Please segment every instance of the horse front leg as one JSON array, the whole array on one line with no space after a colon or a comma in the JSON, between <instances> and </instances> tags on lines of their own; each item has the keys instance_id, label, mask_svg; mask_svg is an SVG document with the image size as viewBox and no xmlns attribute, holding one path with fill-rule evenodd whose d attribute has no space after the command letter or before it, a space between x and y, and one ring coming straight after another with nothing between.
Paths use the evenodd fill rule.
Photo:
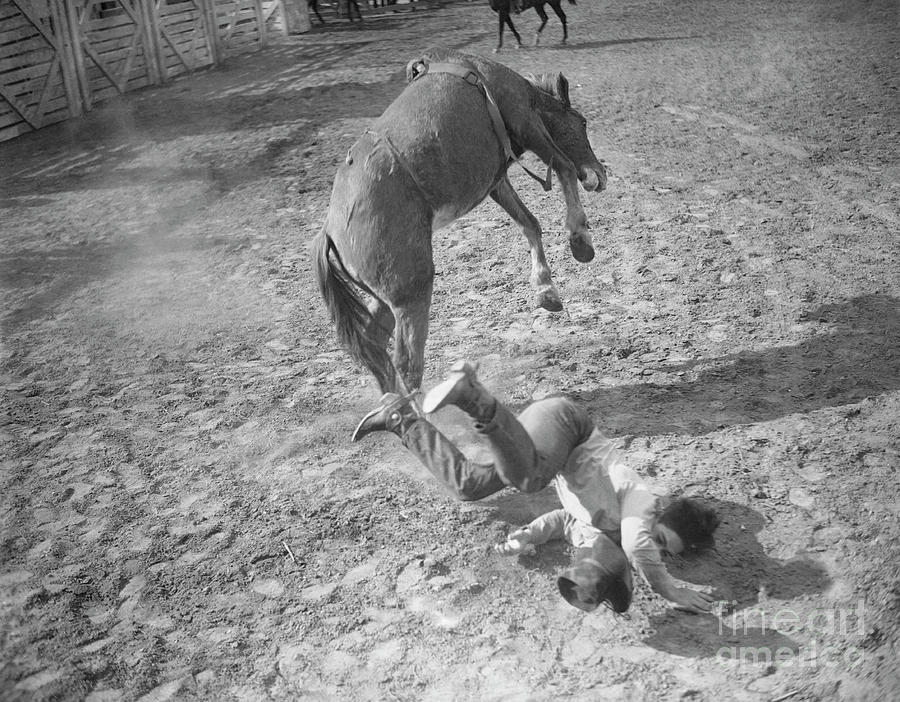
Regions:
<instances>
[{"instance_id":1,"label":"horse front leg","mask_svg":"<svg viewBox=\"0 0 900 702\"><path fill-rule=\"evenodd\" d=\"M586 214L581 203L577 188L578 181L573 168L562 172L557 171L558 178L563 192L567 210L566 225L570 233L569 239L570 249L574 258L580 262L589 262L594 259L595 254Z\"/></svg>"},{"instance_id":2,"label":"horse front leg","mask_svg":"<svg viewBox=\"0 0 900 702\"><path fill-rule=\"evenodd\" d=\"M570 248L574 258L580 262L591 262L595 254L585 212L581 203L577 188L578 184L577 171L571 160L556 145L541 120L533 120L526 128L524 141L527 148L535 153L545 164L550 164L557 175L564 197L567 209L566 226L570 233L569 240Z\"/></svg>"},{"instance_id":3,"label":"horse front leg","mask_svg":"<svg viewBox=\"0 0 900 702\"><path fill-rule=\"evenodd\" d=\"M506 16L506 21L517 42L517 48L521 48L522 44L522 40L513 23L508 13Z\"/></svg>"},{"instance_id":4,"label":"horse front leg","mask_svg":"<svg viewBox=\"0 0 900 702\"><path fill-rule=\"evenodd\" d=\"M563 306L557 288L553 282L542 244L542 232L539 222L523 203L505 175L490 193L492 199L499 205L520 225L529 244L531 263L530 283L535 291L538 306L553 312L562 310Z\"/></svg>"},{"instance_id":5,"label":"horse front leg","mask_svg":"<svg viewBox=\"0 0 900 702\"><path fill-rule=\"evenodd\" d=\"M493 53L498 53L502 47L503 43L503 37L505 26L508 25L517 42L517 48L521 48L521 38L514 25L509 14L508 10L498 10L498 19L499 23L498 30L498 44Z\"/></svg>"}]
</instances>

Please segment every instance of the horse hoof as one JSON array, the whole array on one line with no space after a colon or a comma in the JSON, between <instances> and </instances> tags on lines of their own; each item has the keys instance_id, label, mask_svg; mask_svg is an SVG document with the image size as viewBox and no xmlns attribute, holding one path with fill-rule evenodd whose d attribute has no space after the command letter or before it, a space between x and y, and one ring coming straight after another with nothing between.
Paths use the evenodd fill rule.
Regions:
<instances>
[{"instance_id":1,"label":"horse hoof","mask_svg":"<svg viewBox=\"0 0 900 702\"><path fill-rule=\"evenodd\" d=\"M596 254L592 245L579 236L572 236L569 240L570 247L573 257L578 261L584 263L591 262Z\"/></svg>"},{"instance_id":2,"label":"horse hoof","mask_svg":"<svg viewBox=\"0 0 900 702\"><path fill-rule=\"evenodd\" d=\"M563 309L563 305L556 292L551 290L539 294L537 300L539 306L544 309L551 312L558 312Z\"/></svg>"}]
</instances>

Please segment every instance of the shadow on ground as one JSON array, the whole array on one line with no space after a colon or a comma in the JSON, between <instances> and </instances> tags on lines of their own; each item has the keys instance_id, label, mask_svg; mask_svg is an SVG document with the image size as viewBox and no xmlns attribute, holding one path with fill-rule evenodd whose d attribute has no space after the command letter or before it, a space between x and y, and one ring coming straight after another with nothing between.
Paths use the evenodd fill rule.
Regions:
<instances>
[{"instance_id":1,"label":"shadow on ground","mask_svg":"<svg viewBox=\"0 0 900 702\"><path fill-rule=\"evenodd\" d=\"M809 312L805 319L827 325L827 331L799 345L770 348L760 351L747 351L656 369L670 373L699 371L694 380L671 384L648 383L597 389L577 396L607 433L651 436L671 433L698 435L733 425L763 422L793 414L850 404L900 388L900 349L896 342L900 335L900 299L874 293L841 303L824 305Z\"/></svg>"}]
</instances>

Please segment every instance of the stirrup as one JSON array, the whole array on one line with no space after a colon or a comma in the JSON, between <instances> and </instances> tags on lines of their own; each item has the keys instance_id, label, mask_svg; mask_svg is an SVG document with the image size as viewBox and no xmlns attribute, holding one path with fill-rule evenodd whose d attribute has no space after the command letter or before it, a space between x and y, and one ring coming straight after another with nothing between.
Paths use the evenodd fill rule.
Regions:
<instances>
[{"instance_id":1,"label":"stirrup","mask_svg":"<svg viewBox=\"0 0 900 702\"><path fill-rule=\"evenodd\" d=\"M465 361L458 361L451 366L451 371L447 378L429 391L423 400L422 409L424 413L430 414L450 404L456 404L459 392L462 388L461 384L466 383L471 387L472 381L476 379L477 366Z\"/></svg>"},{"instance_id":2,"label":"stirrup","mask_svg":"<svg viewBox=\"0 0 900 702\"><path fill-rule=\"evenodd\" d=\"M368 413L363 417L352 434L351 441L356 442L368 434L377 431L392 431L402 426L403 415L401 410L410 404L411 399L417 394L418 389L404 396L393 393L387 393L382 396L379 406Z\"/></svg>"}]
</instances>

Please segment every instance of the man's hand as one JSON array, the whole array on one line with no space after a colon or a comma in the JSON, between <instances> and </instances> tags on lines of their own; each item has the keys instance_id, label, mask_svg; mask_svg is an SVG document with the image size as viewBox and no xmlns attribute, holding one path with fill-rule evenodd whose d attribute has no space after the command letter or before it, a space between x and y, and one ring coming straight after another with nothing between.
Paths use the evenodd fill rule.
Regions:
<instances>
[{"instance_id":1,"label":"man's hand","mask_svg":"<svg viewBox=\"0 0 900 702\"><path fill-rule=\"evenodd\" d=\"M529 534L520 532L515 532L509 536L505 542L499 544L495 544L495 550L499 553L505 555L533 555L535 552L535 546L530 543L530 538Z\"/></svg>"},{"instance_id":2,"label":"man's hand","mask_svg":"<svg viewBox=\"0 0 900 702\"><path fill-rule=\"evenodd\" d=\"M676 608L695 613L705 613L711 611L716 601L713 597L707 594L690 588L682 587L674 590L671 600Z\"/></svg>"}]
</instances>

